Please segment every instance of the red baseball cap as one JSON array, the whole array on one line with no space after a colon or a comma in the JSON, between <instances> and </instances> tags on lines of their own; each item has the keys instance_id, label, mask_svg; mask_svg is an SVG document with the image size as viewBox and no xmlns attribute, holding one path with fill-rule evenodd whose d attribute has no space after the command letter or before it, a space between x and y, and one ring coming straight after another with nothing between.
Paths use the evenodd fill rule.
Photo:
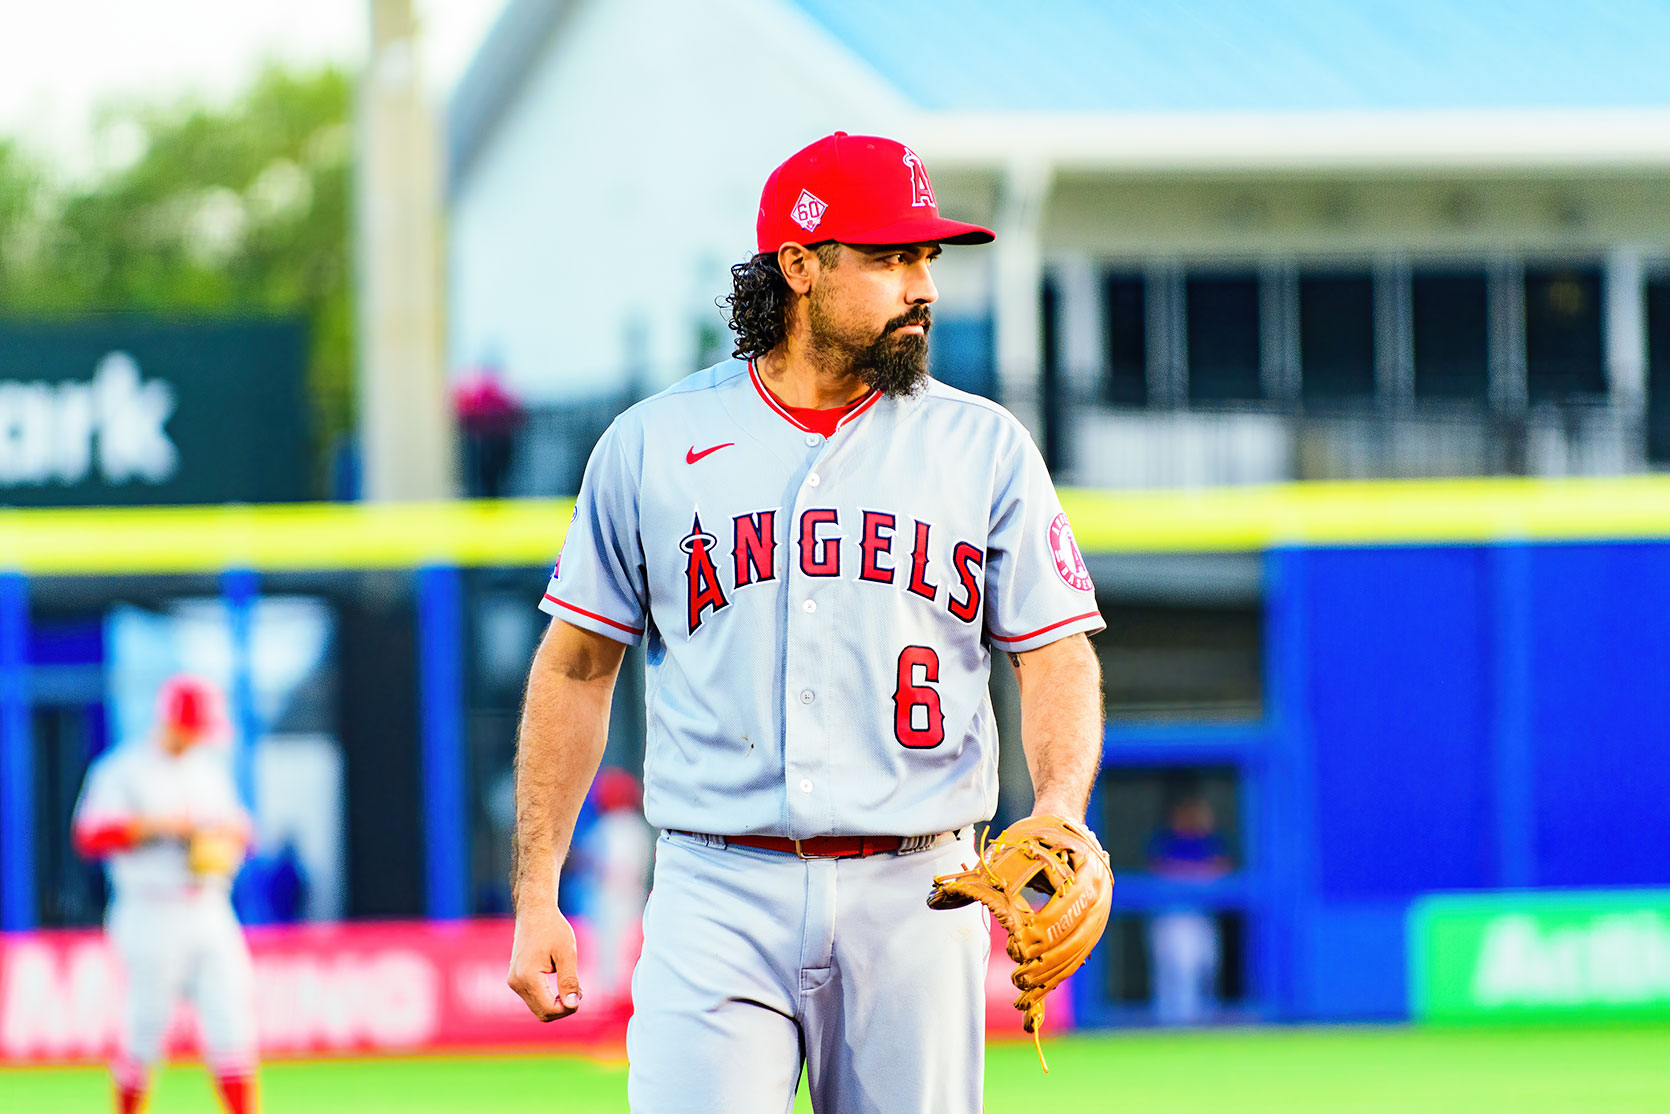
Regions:
<instances>
[{"instance_id":1,"label":"red baseball cap","mask_svg":"<svg viewBox=\"0 0 1670 1114\"><path fill-rule=\"evenodd\" d=\"M959 244L984 244L995 239L994 233L983 227L941 217L925 165L914 151L896 141L878 136L855 136L837 131L794 154L771 174L763 190L757 221L758 251L773 254L786 242L817 243L832 240L854 244L906 244L936 242Z\"/></svg>"},{"instance_id":2,"label":"red baseball cap","mask_svg":"<svg viewBox=\"0 0 1670 1114\"><path fill-rule=\"evenodd\" d=\"M159 716L167 726L177 729L194 738L200 738L215 733L222 725L217 693L211 685L200 678L182 675L169 679L163 686L158 696Z\"/></svg>"},{"instance_id":3,"label":"red baseball cap","mask_svg":"<svg viewBox=\"0 0 1670 1114\"><path fill-rule=\"evenodd\" d=\"M629 772L617 767L604 767L597 776L592 786L598 810L606 812L622 809L638 809L642 807L642 789L637 778Z\"/></svg>"}]
</instances>

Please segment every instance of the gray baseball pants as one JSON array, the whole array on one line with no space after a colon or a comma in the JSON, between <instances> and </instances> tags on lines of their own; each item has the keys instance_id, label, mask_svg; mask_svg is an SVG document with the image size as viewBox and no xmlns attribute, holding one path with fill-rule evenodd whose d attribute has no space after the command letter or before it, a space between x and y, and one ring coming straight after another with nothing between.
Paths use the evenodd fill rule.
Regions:
<instances>
[{"instance_id":1,"label":"gray baseball pants","mask_svg":"<svg viewBox=\"0 0 1670 1114\"><path fill-rule=\"evenodd\" d=\"M644 919L644 948L632 982L635 1011L627 1033L629 1105L634 1114L783 1114L791 1109L803 1064L816 1114L980 1114L984 1055L984 986L990 942L988 916L980 905L938 912L924 905L933 877L976 860L971 834L919 851L840 859L800 860L796 855L724 844L720 839L663 832L657 843L653 887Z\"/></svg>"}]
</instances>

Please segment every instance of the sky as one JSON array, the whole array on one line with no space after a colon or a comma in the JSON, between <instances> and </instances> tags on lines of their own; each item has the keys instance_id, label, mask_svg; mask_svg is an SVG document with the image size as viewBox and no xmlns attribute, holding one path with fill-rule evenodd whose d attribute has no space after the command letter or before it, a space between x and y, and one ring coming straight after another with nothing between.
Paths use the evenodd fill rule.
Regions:
<instances>
[{"instance_id":1,"label":"sky","mask_svg":"<svg viewBox=\"0 0 1670 1114\"><path fill-rule=\"evenodd\" d=\"M296 63L334 61L352 65L362 58L369 35L369 0L0 0L0 138L18 138L33 152L71 175L85 172L97 162L93 123L98 107L130 98L165 102L191 93L222 100L241 88L267 58ZM442 100L463 71L505 0L414 0L424 29L423 62L428 82Z\"/></svg>"}]
</instances>

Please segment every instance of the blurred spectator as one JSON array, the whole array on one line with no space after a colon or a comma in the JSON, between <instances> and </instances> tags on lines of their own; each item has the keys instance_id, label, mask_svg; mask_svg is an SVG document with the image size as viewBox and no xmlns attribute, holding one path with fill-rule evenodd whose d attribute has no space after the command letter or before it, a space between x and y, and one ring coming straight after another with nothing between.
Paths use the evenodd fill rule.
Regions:
<instances>
[{"instance_id":1,"label":"blurred spectator","mask_svg":"<svg viewBox=\"0 0 1670 1114\"><path fill-rule=\"evenodd\" d=\"M1183 901L1158 911L1149 924L1156 1021L1169 1025L1193 1024L1207 1019L1214 1010L1220 953L1217 925L1211 913ZM1187 885L1211 882L1232 869L1223 840L1217 835L1212 807L1202 796L1192 792L1175 800L1169 810L1167 823L1150 838L1147 856L1150 870L1155 876Z\"/></svg>"},{"instance_id":2,"label":"blurred spectator","mask_svg":"<svg viewBox=\"0 0 1670 1114\"><path fill-rule=\"evenodd\" d=\"M308 884L304 865L293 841L287 839L276 855L268 881L270 902L275 923L296 923L305 918L308 898Z\"/></svg>"},{"instance_id":3,"label":"blurred spectator","mask_svg":"<svg viewBox=\"0 0 1670 1114\"><path fill-rule=\"evenodd\" d=\"M472 497L499 498L506 494L506 483L514 457L515 434L525 417L525 409L502 382L499 370L491 364L483 364L465 373L453 387L453 403L458 424L463 436L466 493Z\"/></svg>"},{"instance_id":4,"label":"blurred spectator","mask_svg":"<svg viewBox=\"0 0 1670 1114\"><path fill-rule=\"evenodd\" d=\"M306 871L293 840L287 839L277 850L254 854L246 860L236 882L233 897L241 921L247 925L292 924L305 920L308 891Z\"/></svg>"},{"instance_id":5,"label":"blurred spectator","mask_svg":"<svg viewBox=\"0 0 1670 1114\"><path fill-rule=\"evenodd\" d=\"M609 1000L624 1001L628 996L631 976L641 943L641 920L648 895L654 851L654 833L642 816L642 788L637 778L623 769L605 766L594 783L591 795L599 816L583 836L582 855L592 877L592 912L597 962L593 985Z\"/></svg>"}]
</instances>

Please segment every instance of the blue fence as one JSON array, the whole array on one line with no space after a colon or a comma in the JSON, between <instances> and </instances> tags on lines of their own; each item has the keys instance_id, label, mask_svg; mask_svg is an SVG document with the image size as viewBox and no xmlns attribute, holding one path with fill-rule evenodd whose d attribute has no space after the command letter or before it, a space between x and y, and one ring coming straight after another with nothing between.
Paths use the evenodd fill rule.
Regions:
<instances>
[{"instance_id":1,"label":"blue fence","mask_svg":"<svg viewBox=\"0 0 1670 1114\"><path fill-rule=\"evenodd\" d=\"M1189 901L1244 915L1249 1011L1271 1021L1408 1017L1405 920L1411 901L1430 891L1670 885L1670 542L1275 548L1266 552L1264 720L1237 725L1118 726L1106 732L1105 768L1231 766L1239 771L1246 865L1235 876L1189 892ZM416 576L428 911L439 918L465 911L465 814L461 705L462 604L458 570L431 566ZM0 576L0 925L14 931L36 923L26 579ZM1105 996L1107 957L1100 950L1078 983L1080 1019L1105 1024L1128 1016ZM1115 889L1122 911L1151 912L1180 896L1173 883L1130 876ZM258 586L252 573L222 578L229 604L247 603Z\"/></svg>"},{"instance_id":2,"label":"blue fence","mask_svg":"<svg viewBox=\"0 0 1670 1114\"><path fill-rule=\"evenodd\" d=\"M1670 876L1670 544L1644 543L1275 549L1266 556L1266 721L1233 728L1108 729L1105 768L1231 764L1240 771L1248 858L1241 874L1188 897L1196 905L1244 912L1249 930L1249 1007L1273 1020L1397 1019L1409 1016L1406 921L1412 900L1432 891L1665 885ZM1105 957L1099 955L1081 981L1079 1015L1092 1023L1122 1016L1102 995ZM1122 909L1152 912L1178 895L1163 884L1136 878L1115 888Z\"/></svg>"}]
</instances>

